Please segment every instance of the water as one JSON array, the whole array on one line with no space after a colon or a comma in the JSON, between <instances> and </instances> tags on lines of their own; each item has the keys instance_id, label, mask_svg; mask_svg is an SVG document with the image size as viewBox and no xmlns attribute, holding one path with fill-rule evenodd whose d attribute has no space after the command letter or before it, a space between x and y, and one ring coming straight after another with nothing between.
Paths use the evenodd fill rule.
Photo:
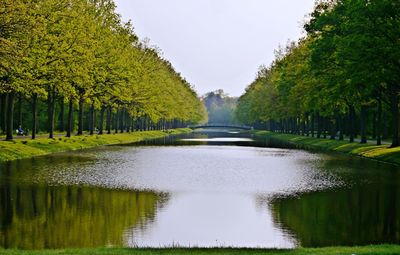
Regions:
<instances>
[{"instance_id":1,"label":"water","mask_svg":"<svg viewBox=\"0 0 400 255\"><path fill-rule=\"evenodd\" d=\"M0 246L7 248L39 249L46 248L122 246L137 247L160 247L171 246L292 248L297 246L358 245L377 243L400 243L400 172L398 167L373 161L335 154L312 153L295 149L290 146L262 140L235 131L223 132L212 130L172 139L168 138L144 142L137 145L105 147L77 152L63 153L0 165Z\"/></svg>"}]
</instances>

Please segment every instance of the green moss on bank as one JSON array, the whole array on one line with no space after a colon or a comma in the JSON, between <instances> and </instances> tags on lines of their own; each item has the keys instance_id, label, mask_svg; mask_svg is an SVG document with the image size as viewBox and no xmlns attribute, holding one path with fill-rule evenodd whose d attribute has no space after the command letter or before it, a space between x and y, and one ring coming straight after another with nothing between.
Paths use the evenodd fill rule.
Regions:
<instances>
[{"instance_id":1,"label":"green moss on bank","mask_svg":"<svg viewBox=\"0 0 400 255\"><path fill-rule=\"evenodd\" d=\"M384 145L378 146L370 143L366 144L361 144L357 142L351 143L347 141L342 141L326 139L320 139L311 137L288 134L273 133L266 131L255 131L256 135L270 138L288 142L306 148L322 150L329 151L335 151L368 158L400 165L400 147L394 148L389 148L389 145Z\"/></svg>"},{"instance_id":2,"label":"green moss on bank","mask_svg":"<svg viewBox=\"0 0 400 255\"><path fill-rule=\"evenodd\" d=\"M172 254L193 254L197 255L208 254L248 254L285 255L342 255L346 254L351 255L351 254L364 255L378 255L400 254L400 246L396 245L374 245L376 246L354 247L334 247L310 249L303 248L291 250L275 250L253 249L218 249L214 248L208 249L199 249L195 248L191 249L180 248L162 249L137 249L111 248L89 249L77 249L55 250L33 251L11 250L0 250L0 254L9 255L68 255L72 254L81 255L144 255L163 254L167 255Z\"/></svg>"},{"instance_id":3,"label":"green moss on bank","mask_svg":"<svg viewBox=\"0 0 400 255\"><path fill-rule=\"evenodd\" d=\"M18 139L11 141L0 141L0 162L9 161L37 156L58 152L62 152L90 148L106 145L125 144L139 142L148 139L152 139L164 137L169 135L187 133L191 132L191 129L174 129L176 130L162 131L151 131L116 134L94 135L74 136L70 138L60 136L52 139L44 138L39 138L34 140L28 139Z\"/></svg>"}]
</instances>

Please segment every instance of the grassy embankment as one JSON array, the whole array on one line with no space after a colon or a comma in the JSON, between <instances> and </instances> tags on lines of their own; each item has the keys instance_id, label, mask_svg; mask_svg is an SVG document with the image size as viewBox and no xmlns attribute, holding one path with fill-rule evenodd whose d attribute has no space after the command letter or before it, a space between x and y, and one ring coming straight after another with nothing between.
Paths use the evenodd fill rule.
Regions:
<instances>
[{"instance_id":1,"label":"grassy embankment","mask_svg":"<svg viewBox=\"0 0 400 255\"><path fill-rule=\"evenodd\" d=\"M60 136L52 139L44 138L40 138L33 140L28 138L24 139L18 139L11 141L0 141L0 162L2 162L14 160L55 153L89 148L106 145L124 144L137 142L148 139L152 139L164 137L173 134L178 134L191 132L191 129L182 128L184 129L178 129L166 131L151 131L116 134L95 135L91 136L87 135L79 136L74 136L70 138Z\"/></svg>"},{"instance_id":2,"label":"grassy embankment","mask_svg":"<svg viewBox=\"0 0 400 255\"><path fill-rule=\"evenodd\" d=\"M349 143L348 141L344 141L325 139L320 139L311 137L288 134L274 133L267 131L254 131L255 135L269 138L287 142L294 144L306 149L314 149L328 151L334 151L358 156L400 165L400 147L394 148L389 148L390 145L387 144L379 146L372 144L374 143L360 144L359 142Z\"/></svg>"},{"instance_id":3,"label":"grassy embankment","mask_svg":"<svg viewBox=\"0 0 400 255\"><path fill-rule=\"evenodd\" d=\"M195 248L191 249L180 248L160 249L136 249L114 248L84 249L51 250L35 251L9 250L0 250L0 254L9 255L68 255L72 254L81 255L149 255L159 254L161 255L178 254L188 254L201 255L205 254L232 255L246 254L255 255L261 254L270 255L340 255L344 254L349 255L353 254L362 255L379 255L400 254L400 246L396 245L380 245L376 246L350 247L309 248L302 248L291 250L274 250L252 249L219 249L215 248L209 249L199 249Z\"/></svg>"}]
</instances>

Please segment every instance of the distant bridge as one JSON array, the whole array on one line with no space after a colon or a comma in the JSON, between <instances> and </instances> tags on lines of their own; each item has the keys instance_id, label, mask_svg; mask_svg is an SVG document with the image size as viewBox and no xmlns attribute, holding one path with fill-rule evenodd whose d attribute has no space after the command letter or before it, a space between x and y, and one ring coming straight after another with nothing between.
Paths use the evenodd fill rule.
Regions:
<instances>
[{"instance_id":1,"label":"distant bridge","mask_svg":"<svg viewBox=\"0 0 400 255\"><path fill-rule=\"evenodd\" d=\"M237 125L223 124L203 124L201 125L190 125L187 127L192 129L205 128L223 128L238 129L247 130L251 130L254 128L250 126L241 125Z\"/></svg>"}]
</instances>

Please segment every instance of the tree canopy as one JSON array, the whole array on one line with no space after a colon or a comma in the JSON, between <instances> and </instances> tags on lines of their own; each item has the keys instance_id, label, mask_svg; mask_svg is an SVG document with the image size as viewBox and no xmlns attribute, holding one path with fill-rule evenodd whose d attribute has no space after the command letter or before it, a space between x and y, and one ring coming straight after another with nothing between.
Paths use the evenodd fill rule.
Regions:
<instances>
[{"instance_id":1,"label":"tree canopy","mask_svg":"<svg viewBox=\"0 0 400 255\"><path fill-rule=\"evenodd\" d=\"M207 93L203 96L202 100L207 110L208 116L208 123L213 124L235 124L236 122L235 112L237 104L237 98L228 96L223 90L221 89Z\"/></svg>"},{"instance_id":2,"label":"tree canopy","mask_svg":"<svg viewBox=\"0 0 400 255\"><path fill-rule=\"evenodd\" d=\"M93 133L95 127L99 127L101 132L107 113L107 129L111 128L113 122L116 129L133 128L144 122L147 128L183 125L185 123L196 123L206 119L206 112L199 98L193 88L173 67L169 61L163 58L158 49L140 41L134 31L131 22L123 23L112 0L43 0L39 1L5 0L0 3L0 118L0 126L7 134L7 139L12 139L13 126L30 123L33 137L39 128L38 123L45 126L52 138L57 116L63 117L60 130L66 128L69 136L77 123L79 135L86 129ZM28 121L23 124L21 118L14 115L14 106L16 100L23 101L17 115L21 115L27 107L32 113ZM47 124L43 125L41 114L45 102ZM64 122L64 105L68 107L67 125ZM76 107L78 111L78 119L74 118Z\"/></svg>"},{"instance_id":3,"label":"tree canopy","mask_svg":"<svg viewBox=\"0 0 400 255\"><path fill-rule=\"evenodd\" d=\"M333 140L338 134L341 140L345 134L352 140L359 134L362 142L366 142L368 135L376 139L379 145L382 137L392 136L392 146L400 146L399 133L400 51L400 5L399 1L381 0L319 0L309 20L305 25L307 36L277 52L276 60L268 67L263 67L259 72L256 79L247 89L245 94L240 97L237 113L238 119L247 124L258 123L273 130L311 135L316 131L318 136L329 134Z\"/></svg>"}]
</instances>

